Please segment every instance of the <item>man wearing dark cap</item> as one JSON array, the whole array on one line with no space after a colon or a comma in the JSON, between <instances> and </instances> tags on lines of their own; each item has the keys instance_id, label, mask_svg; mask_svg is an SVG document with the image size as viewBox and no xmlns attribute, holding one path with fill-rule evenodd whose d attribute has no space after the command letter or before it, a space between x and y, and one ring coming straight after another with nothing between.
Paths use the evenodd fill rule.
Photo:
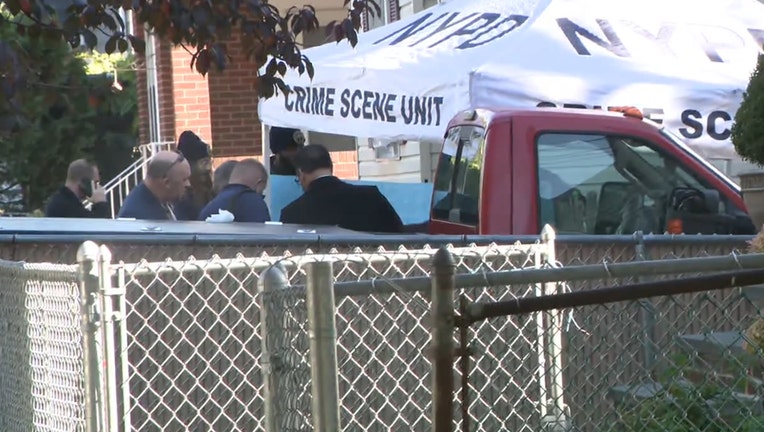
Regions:
<instances>
[{"instance_id":1,"label":"man wearing dark cap","mask_svg":"<svg viewBox=\"0 0 764 432\"><path fill-rule=\"evenodd\" d=\"M297 173L293 162L295 154L303 147L306 140L304 135L301 130L297 129L277 127L271 127L269 135L270 147L272 155L270 159L270 175L276 175L295 176Z\"/></svg>"},{"instance_id":2,"label":"man wearing dark cap","mask_svg":"<svg viewBox=\"0 0 764 432\"><path fill-rule=\"evenodd\" d=\"M192 131L186 130L179 137L177 149L189 163L191 167L190 187L182 199L174 207L175 213L178 220L196 220L201 210L214 196L212 180L212 170L210 146Z\"/></svg>"},{"instance_id":3,"label":"man wearing dark cap","mask_svg":"<svg viewBox=\"0 0 764 432\"><path fill-rule=\"evenodd\" d=\"M304 191L303 195L282 209L280 218L282 223L317 225L332 225L351 230L381 233L403 233L403 224L398 214L389 202L376 186L364 186L352 185L342 181L333 175L333 165L329 152L322 145L308 145L299 150L294 159L298 179Z\"/></svg>"}]
</instances>

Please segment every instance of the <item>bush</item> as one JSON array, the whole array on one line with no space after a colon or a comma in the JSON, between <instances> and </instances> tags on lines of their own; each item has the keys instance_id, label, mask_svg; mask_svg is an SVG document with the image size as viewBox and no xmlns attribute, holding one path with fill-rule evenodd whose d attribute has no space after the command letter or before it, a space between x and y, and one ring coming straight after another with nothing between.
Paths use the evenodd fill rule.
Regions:
<instances>
[{"instance_id":1,"label":"bush","mask_svg":"<svg viewBox=\"0 0 764 432\"><path fill-rule=\"evenodd\" d=\"M0 20L0 39L11 40L29 53L26 63L28 78L25 85L16 94L17 107L2 104L0 116L16 116L17 122L0 136L0 159L3 165L0 182L7 189L14 190L19 187L23 195L22 207L31 210L41 207L44 201L64 179L68 162L84 155L84 148L89 145L95 130L92 121L95 112L88 107L87 79L84 62L73 55L68 45L63 41L41 37L32 37L18 34L10 21Z\"/></svg>"},{"instance_id":2,"label":"bush","mask_svg":"<svg viewBox=\"0 0 764 432\"><path fill-rule=\"evenodd\" d=\"M111 92L112 76L88 76L86 61L63 40L36 35L20 34L14 22L0 19L0 39L15 44L28 53L25 59L26 77L25 84L16 91L13 101L0 102L0 119L14 118L13 122L4 121L0 137L0 205L5 212L31 211L42 208L46 200L64 181L68 164L74 159L85 157L93 159L106 166L105 178L114 171L118 172L130 162L132 148L135 143L137 108L135 91ZM130 86L126 82L123 86L127 90ZM104 164L106 158L112 162Z\"/></svg>"},{"instance_id":3,"label":"bush","mask_svg":"<svg viewBox=\"0 0 764 432\"><path fill-rule=\"evenodd\" d=\"M134 161L136 156L135 149L138 144L138 112L136 84L136 73L133 67L134 59L130 56L90 53L80 56L88 62L87 70L91 92L91 101L95 106L95 135L92 145L85 150L96 162L100 169L101 179L103 183L115 177ZM120 92L113 92L111 88L115 73L122 88Z\"/></svg>"},{"instance_id":4,"label":"bush","mask_svg":"<svg viewBox=\"0 0 764 432\"><path fill-rule=\"evenodd\" d=\"M732 141L739 155L748 161L760 165L764 165L764 55L759 54L756 67L750 78L746 91L743 96L743 100L735 116L735 122L732 128Z\"/></svg>"},{"instance_id":5,"label":"bush","mask_svg":"<svg viewBox=\"0 0 764 432\"><path fill-rule=\"evenodd\" d=\"M639 402L636 406L622 407L619 411L619 421L614 424L610 432L756 432L764 430L764 416L752 411L735 397L735 393L744 391L749 379L743 367L733 374L737 377L733 382L722 385L711 380L701 383L689 382L684 377L690 372L690 360L681 356L676 356L673 362L675 366L666 370L659 381L663 390L654 396Z\"/></svg>"}]
</instances>

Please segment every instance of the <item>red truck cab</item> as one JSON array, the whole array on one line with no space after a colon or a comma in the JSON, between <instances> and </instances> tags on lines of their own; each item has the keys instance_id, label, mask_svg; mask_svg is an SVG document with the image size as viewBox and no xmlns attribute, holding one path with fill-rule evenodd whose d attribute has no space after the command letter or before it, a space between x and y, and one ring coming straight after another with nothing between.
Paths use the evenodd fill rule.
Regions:
<instances>
[{"instance_id":1,"label":"red truck cab","mask_svg":"<svg viewBox=\"0 0 764 432\"><path fill-rule=\"evenodd\" d=\"M581 234L631 234L637 231L649 233L753 234L756 230L748 215L737 185L659 124L643 119L640 112L632 108L610 112L599 110L538 108L534 109L473 109L459 113L449 123L435 176L430 216L429 231L434 234L536 235L545 224L553 225L558 233Z\"/></svg>"}]
</instances>

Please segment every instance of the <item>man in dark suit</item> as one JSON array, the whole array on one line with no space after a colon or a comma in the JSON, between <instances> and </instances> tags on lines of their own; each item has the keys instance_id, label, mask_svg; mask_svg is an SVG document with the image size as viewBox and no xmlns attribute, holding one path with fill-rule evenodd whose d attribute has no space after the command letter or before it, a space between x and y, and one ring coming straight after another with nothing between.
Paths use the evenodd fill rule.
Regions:
<instances>
[{"instance_id":1,"label":"man in dark suit","mask_svg":"<svg viewBox=\"0 0 764 432\"><path fill-rule=\"evenodd\" d=\"M351 230L384 233L399 233L403 231L402 221L392 206L376 186L360 186L348 184L333 176L333 165L329 152L322 145L308 145L299 150L294 159L298 180L305 193L281 210L281 222L297 224L332 225Z\"/></svg>"}]
</instances>

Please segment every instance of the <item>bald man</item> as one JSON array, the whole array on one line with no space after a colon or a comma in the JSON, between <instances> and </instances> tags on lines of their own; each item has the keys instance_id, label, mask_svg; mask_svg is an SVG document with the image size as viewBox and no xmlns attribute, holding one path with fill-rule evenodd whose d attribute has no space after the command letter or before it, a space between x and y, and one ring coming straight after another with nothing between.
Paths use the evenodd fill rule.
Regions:
<instances>
[{"instance_id":1,"label":"bald man","mask_svg":"<svg viewBox=\"0 0 764 432\"><path fill-rule=\"evenodd\" d=\"M229 184L232 171L238 162L237 160L228 160L220 165L214 170L213 177L213 190L216 196L226 185Z\"/></svg>"},{"instance_id":2,"label":"bald man","mask_svg":"<svg viewBox=\"0 0 764 432\"><path fill-rule=\"evenodd\" d=\"M177 220L172 206L181 199L190 185L189 179L191 174L190 164L181 154L168 151L163 151L158 153L148 162L145 180L129 192L118 214L118 218L129 218L149 220Z\"/></svg>"},{"instance_id":3,"label":"bald man","mask_svg":"<svg viewBox=\"0 0 764 432\"><path fill-rule=\"evenodd\" d=\"M199 216L199 220L204 220L209 216L217 213L221 210L226 210L232 213L236 222L263 222L270 221L270 214L264 199L263 193L267 185L267 172L263 165L255 159L245 159L236 164L231 173L229 184L222 189L215 198L202 209Z\"/></svg>"},{"instance_id":4,"label":"bald man","mask_svg":"<svg viewBox=\"0 0 764 432\"><path fill-rule=\"evenodd\" d=\"M54 194L49 199L45 211L45 217L82 218L110 218L110 209L107 202L104 189L100 185L100 178L98 168L83 158L72 162L68 168L65 184ZM83 203L85 199L89 200L92 204L91 210L86 209Z\"/></svg>"}]
</instances>

